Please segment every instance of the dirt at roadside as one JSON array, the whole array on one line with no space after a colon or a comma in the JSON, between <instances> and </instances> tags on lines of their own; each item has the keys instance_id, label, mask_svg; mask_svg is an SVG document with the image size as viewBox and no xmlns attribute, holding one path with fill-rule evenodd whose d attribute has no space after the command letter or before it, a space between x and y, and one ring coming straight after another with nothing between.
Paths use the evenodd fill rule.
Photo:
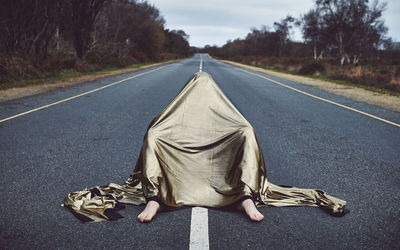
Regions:
<instances>
[{"instance_id":1,"label":"dirt at roadside","mask_svg":"<svg viewBox=\"0 0 400 250\"><path fill-rule=\"evenodd\" d=\"M90 75L72 78L65 80L58 81L49 83L45 83L36 85L21 87L13 88L4 90L0 90L0 102L16 99L37 94L45 92L56 89L65 88L77 84L98 79L114 75L136 71L140 69L144 69L150 67L168 63L173 61L169 61L165 62L159 63L143 66L135 69L123 69L96 75Z\"/></svg>"},{"instance_id":2,"label":"dirt at roadside","mask_svg":"<svg viewBox=\"0 0 400 250\"><path fill-rule=\"evenodd\" d=\"M230 61L222 60L225 62L238 66L269 74L275 76L283 78L319 88L335 94L347 97L355 100L364 102L385 108L400 112L400 97L375 92L351 86L346 86L325 81L299 76L277 72L256 67L242 64ZM162 64L168 63L167 61L166 62L148 65L135 69L125 69L97 75L91 75L73 78L57 82L48 83L4 90L0 90L0 102L16 99L41 93L56 89L69 87L70 86L84 82L93 80L113 75L130 72Z\"/></svg>"},{"instance_id":3,"label":"dirt at roadside","mask_svg":"<svg viewBox=\"0 0 400 250\"><path fill-rule=\"evenodd\" d=\"M314 79L306 77L282 73L247 65L225 60L221 60L227 63L246 68L265 73L275 76L298 82L304 84L322 89L335 94L371 104L388 109L400 112L400 97L386 94L379 93L356 87L337 84L330 82Z\"/></svg>"}]
</instances>

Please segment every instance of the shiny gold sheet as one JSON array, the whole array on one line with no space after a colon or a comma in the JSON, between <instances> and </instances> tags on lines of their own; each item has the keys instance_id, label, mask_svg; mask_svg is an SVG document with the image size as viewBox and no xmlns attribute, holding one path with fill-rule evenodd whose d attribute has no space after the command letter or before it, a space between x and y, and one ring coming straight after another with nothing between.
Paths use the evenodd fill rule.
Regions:
<instances>
[{"instance_id":1,"label":"shiny gold sheet","mask_svg":"<svg viewBox=\"0 0 400 250\"><path fill-rule=\"evenodd\" d=\"M322 190L293 188L278 186L267 181L264 159L253 128L228 99L214 81L210 75L204 72L199 72L194 75L170 104L157 116L153 120L147 130L140 155L133 173L124 185L111 184L71 193L66 198L63 205L69 208L83 221L99 221L116 219L120 217L116 212L119 204L123 203L139 205L145 203L145 198L157 197L167 206L177 207L186 205L193 206L220 207L231 205L246 195L253 197L256 205L287 206L319 206L336 215L343 214L343 208L346 202L340 199L328 195Z\"/></svg>"}]
</instances>

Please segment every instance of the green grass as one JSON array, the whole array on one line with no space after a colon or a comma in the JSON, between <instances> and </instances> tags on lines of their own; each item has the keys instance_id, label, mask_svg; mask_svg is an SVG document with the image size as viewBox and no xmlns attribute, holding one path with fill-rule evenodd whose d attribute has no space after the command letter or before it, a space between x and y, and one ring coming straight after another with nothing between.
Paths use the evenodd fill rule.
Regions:
<instances>
[{"instance_id":1,"label":"green grass","mask_svg":"<svg viewBox=\"0 0 400 250\"><path fill-rule=\"evenodd\" d=\"M10 82L4 83L0 83L0 90L4 90L17 87L23 87L42 84L47 83L52 83L59 82L67 80L74 78L85 76L98 76L105 75L110 73L132 69L132 70L137 69L144 66L153 64L158 62L149 62L143 63L135 64L120 68L116 67L112 67L90 72L79 72L71 70L64 70L60 72L57 76L53 76L34 79L21 80ZM179 58L175 60L180 60Z\"/></svg>"},{"instance_id":2,"label":"green grass","mask_svg":"<svg viewBox=\"0 0 400 250\"><path fill-rule=\"evenodd\" d=\"M241 64L255 67L272 71L280 73L290 74L291 75L304 77L318 80L330 82L350 87L356 87L375 92L383 94L386 94L400 97L400 93L381 88L359 84L358 84L343 80L337 80L326 76L308 75L304 75L295 73L290 71L258 66L253 65L241 62L236 62Z\"/></svg>"}]
</instances>

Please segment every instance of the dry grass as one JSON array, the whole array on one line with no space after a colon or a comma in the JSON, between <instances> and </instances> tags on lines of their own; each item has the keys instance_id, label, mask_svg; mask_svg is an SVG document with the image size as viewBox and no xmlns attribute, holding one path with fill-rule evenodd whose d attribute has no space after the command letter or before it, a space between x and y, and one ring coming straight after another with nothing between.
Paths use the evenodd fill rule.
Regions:
<instances>
[{"instance_id":1,"label":"dry grass","mask_svg":"<svg viewBox=\"0 0 400 250\"><path fill-rule=\"evenodd\" d=\"M60 89L84 82L86 82L109 76L114 75L131 72L136 70L171 62L176 60L170 60L159 63L135 64L121 69L117 69L113 68L104 70L86 73L72 72L61 74L57 77L44 79L30 80L23 82L20 85L16 84L16 87L8 88L4 89L0 89L0 102L11 100L45 92L56 89Z\"/></svg>"},{"instance_id":2,"label":"dry grass","mask_svg":"<svg viewBox=\"0 0 400 250\"><path fill-rule=\"evenodd\" d=\"M300 58L284 57L280 58L274 57L250 56L237 56L234 58L226 58L226 59L254 66L275 70L283 71L291 73L307 75L315 77L341 81L360 86L365 88L382 90L392 94L397 95L400 93L400 62L388 60L362 60L358 65L348 64L341 66L336 58L326 58L323 60L317 62L308 58Z\"/></svg>"},{"instance_id":3,"label":"dry grass","mask_svg":"<svg viewBox=\"0 0 400 250\"><path fill-rule=\"evenodd\" d=\"M350 98L355 100L364 102L385 108L400 112L400 95L391 95L386 92L388 91L372 91L369 89L360 88L355 85L347 84L344 82L337 83L337 81L329 81L303 76L274 71L266 69L238 63L230 61L225 61L227 62L236 65L248 68L265 73L279 77L284 78L304 84L322 89L332 93Z\"/></svg>"}]
</instances>

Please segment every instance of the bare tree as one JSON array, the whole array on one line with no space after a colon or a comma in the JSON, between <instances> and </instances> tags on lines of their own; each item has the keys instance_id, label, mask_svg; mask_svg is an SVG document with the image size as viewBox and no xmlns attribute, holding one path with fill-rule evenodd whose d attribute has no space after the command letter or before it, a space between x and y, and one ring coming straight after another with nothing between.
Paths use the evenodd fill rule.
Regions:
<instances>
[{"instance_id":1,"label":"bare tree","mask_svg":"<svg viewBox=\"0 0 400 250\"><path fill-rule=\"evenodd\" d=\"M166 50L176 54L187 55L189 52L189 44L187 40L190 37L182 30L167 30L169 29L165 30L165 34L166 40L164 45Z\"/></svg>"},{"instance_id":2,"label":"bare tree","mask_svg":"<svg viewBox=\"0 0 400 250\"><path fill-rule=\"evenodd\" d=\"M14 0L12 1L2 1L0 12L0 30L1 34L0 39L0 50L4 53L11 55L15 55L17 54L30 60L37 66L42 67L45 61L48 53L49 44L56 31L57 20L62 4L62 0Z\"/></svg>"},{"instance_id":3,"label":"bare tree","mask_svg":"<svg viewBox=\"0 0 400 250\"><path fill-rule=\"evenodd\" d=\"M281 34L275 31L270 31L267 26L262 26L261 29L252 28L251 32L247 35L245 40L247 45L248 53L251 55L280 56L282 54L281 41Z\"/></svg>"},{"instance_id":4,"label":"bare tree","mask_svg":"<svg viewBox=\"0 0 400 250\"><path fill-rule=\"evenodd\" d=\"M315 0L315 8L303 16L303 37L307 40L319 45L325 49L335 51L340 57L340 61L342 65L346 60L349 64L352 60L354 64L358 63L359 59L362 55L370 55L376 52L385 40L385 36L387 29L382 18L382 14L386 7L386 3L381 3L377 0L375 0L370 6L368 0Z\"/></svg>"},{"instance_id":5,"label":"bare tree","mask_svg":"<svg viewBox=\"0 0 400 250\"><path fill-rule=\"evenodd\" d=\"M165 20L159 13L158 9L144 1L139 2L122 0L114 0L104 8L99 17L96 27L98 26L98 31L102 46L106 47L112 50L114 54L122 55L123 54L143 54L153 59L158 59L159 55L164 48L165 37L164 26Z\"/></svg>"},{"instance_id":6,"label":"bare tree","mask_svg":"<svg viewBox=\"0 0 400 250\"><path fill-rule=\"evenodd\" d=\"M302 29L303 37L307 43L312 44L313 50L313 56L314 60L322 59L322 56L325 50L325 42L324 38L326 37L324 24L322 21L322 17L319 9L312 9L307 13L300 18L298 25L300 25ZM318 53L319 50L319 55Z\"/></svg>"},{"instance_id":7,"label":"bare tree","mask_svg":"<svg viewBox=\"0 0 400 250\"><path fill-rule=\"evenodd\" d=\"M63 21L62 26L64 35L73 40L73 44L76 51L77 57L83 59L86 55L90 45L92 37L91 36L94 26L97 17L100 12L104 6L107 0L66 0L63 13Z\"/></svg>"},{"instance_id":8,"label":"bare tree","mask_svg":"<svg viewBox=\"0 0 400 250\"><path fill-rule=\"evenodd\" d=\"M279 41L278 54L280 56L282 55L283 49L289 39L290 31L291 30L293 26L292 26L295 20L292 16L288 15L287 17L283 19L279 22L274 22L274 25L275 31L279 37Z\"/></svg>"}]
</instances>

